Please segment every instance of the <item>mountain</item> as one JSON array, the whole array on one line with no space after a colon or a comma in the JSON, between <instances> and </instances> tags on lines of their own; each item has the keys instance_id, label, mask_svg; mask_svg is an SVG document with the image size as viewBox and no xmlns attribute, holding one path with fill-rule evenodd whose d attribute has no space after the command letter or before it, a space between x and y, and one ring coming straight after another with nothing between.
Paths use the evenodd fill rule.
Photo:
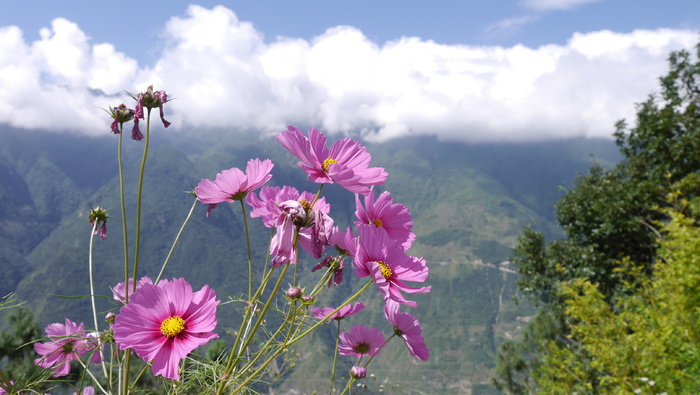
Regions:
<instances>
[{"instance_id":1,"label":"mountain","mask_svg":"<svg viewBox=\"0 0 700 395\"><path fill-rule=\"evenodd\" d=\"M577 173L585 171L594 159L605 165L619 160L613 141L580 139L533 143L471 145L440 141L433 137L410 137L367 145L373 159L372 165L385 167L389 175L386 185L377 189L391 191L394 201L407 205L413 216L417 239L409 253L427 259L432 293L413 295L421 307L411 313L421 320L432 359L420 363L409 356L401 343L391 344L371 369L375 386L392 384L434 393L491 392L488 382L499 342L514 337L533 310L528 306L515 304L517 274L507 261L520 230L528 225L554 238L560 233L554 222L553 204L560 196L559 186L570 184ZM117 137L112 135L97 138L22 131L2 127L0 157L0 262L4 270L0 283L0 295L14 291L19 299L28 301L41 326L67 318L91 323L88 300L54 297L88 295L88 245L91 228L87 220L87 210L98 205L109 209L108 240L94 240L94 272L98 295L111 295L110 287L123 280L123 259L116 155ZM152 138L144 187L140 274L155 278L194 199L188 192L203 178L213 178L217 172L232 167L244 168L248 158L271 158L275 164L271 185L292 185L301 190L317 191L317 185L309 183L293 157L273 139L264 139L253 133L198 132L194 135L160 130ZM245 276L239 275L247 260L240 205L223 204L205 219L206 206L198 204L166 271L165 278L184 277L197 289L209 283L222 301L246 288ZM298 347L297 367L277 381L277 388L311 390L327 376L329 363L319 363L335 344L330 326L318 332L314 341ZM124 139L127 217L132 219L136 209L136 185L143 143ZM332 217L341 228L354 219L355 196L336 185L327 185L323 192L332 207ZM256 275L260 275L270 232L256 220L250 220ZM375 289L362 296L368 311L358 322L387 327ZM225 331L236 331L239 318L235 308L220 307L218 331L226 338ZM346 274L347 281L319 304L332 304L362 284ZM317 276L308 272L314 263L307 258L300 266L301 281L314 282ZM99 298L99 311L105 312L115 307L107 298ZM129 225L130 256L133 260L133 222ZM351 361L340 361L345 370Z\"/></svg>"}]
</instances>

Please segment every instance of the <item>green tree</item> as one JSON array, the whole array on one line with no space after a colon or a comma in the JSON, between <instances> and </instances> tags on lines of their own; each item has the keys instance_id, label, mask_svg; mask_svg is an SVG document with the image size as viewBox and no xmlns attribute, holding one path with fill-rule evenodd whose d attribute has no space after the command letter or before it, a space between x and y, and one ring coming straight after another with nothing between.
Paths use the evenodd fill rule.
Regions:
<instances>
[{"instance_id":1,"label":"green tree","mask_svg":"<svg viewBox=\"0 0 700 395\"><path fill-rule=\"evenodd\" d=\"M587 175L578 177L573 188L568 190L556 206L557 221L566 234L565 239L547 242L541 234L530 229L524 231L515 247L513 259L521 275L519 287L528 298L554 318L548 321L554 325L548 330L533 330L519 342L503 344L494 384L499 388L515 393L526 392L549 380L537 370L554 356L560 361L572 361L567 365L580 373L589 390L595 390L600 383L599 370L592 368L587 349L578 347L566 313L566 299L561 290L580 278L596 286L604 304L610 306L616 298L629 293L630 273L617 270L620 261L634 262L638 274L650 276L657 261L658 235L657 224L666 217L657 208L664 203L664 198L674 184L679 185L689 197L694 195L693 183L682 181L700 170L700 61L700 44L693 55L686 51L673 52L669 57L670 72L661 80L661 91L637 106L636 127L628 128L625 121L617 122L615 135L616 142L625 158L611 170L593 165ZM510 367L519 369L514 375Z\"/></svg>"},{"instance_id":2,"label":"green tree","mask_svg":"<svg viewBox=\"0 0 700 395\"><path fill-rule=\"evenodd\" d=\"M700 304L700 231L695 218L689 217L678 211L670 211L670 220L663 228L664 236L661 240L653 276L648 276L629 260L622 261L616 270L629 278L621 287L627 292L615 299L612 308L599 288L588 279L577 279L562 287L561 292L566 304L565 314L570 323L571 337L590 357L589 370L594 370L598 379L597 392L614 393L697 393L700 388L700 332L698 308ZM559 347L550 341L545 345L553 351L543 359L537 369L539 389L545 393L556 393L591 390L587 375L580 368L580 361L570 349Z\"/></svg>"}]
</instances>

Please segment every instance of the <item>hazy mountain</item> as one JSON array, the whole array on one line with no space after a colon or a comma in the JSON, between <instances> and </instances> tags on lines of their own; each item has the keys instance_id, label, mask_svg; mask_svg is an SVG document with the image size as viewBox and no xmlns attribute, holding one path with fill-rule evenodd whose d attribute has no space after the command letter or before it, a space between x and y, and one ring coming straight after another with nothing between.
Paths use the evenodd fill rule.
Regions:
<instances>
[{"instance_id":1,"label":"hazy mountain","mask_svg":"<svg viewBox=\"0 0 700 395\"><path fill-rule=\"evenodd\" d=\"M418 236L410 254L424 257L431 269L432 293L414 296L421 307L413 312L422 322L426 341L431 348L431 360L422 364L414 360L398 342L387 349L372 370L378 383L386 378L391 382L428 391L488 390L487 382L499 342L515 335L531 308L513 304L516 276L506 262L520 230L527 224L553 237L559 233L554 223L553 204L560 196L559 186L570 185L577 172L586 171L594 157L603 164L616 162L617 152L612 141L579 139L536 143L472 145L443 142L427 137L415 137L368 145L375 166L384 166L390 175L382 190L390 190L395 201L407 205L414 217L414 230ZM18 298L29 302L42 326L68 318L91 323L88 300L59 298L50 295L88 295L88 245L91 228L87 221L87 210L98 205L111 209L107 241L95 240L94 252L96 293L111 296L109 286L123 280L123 260L116 158L117 137L92 138L6 129L0 130L0 263L4 269L0 281L0 294L16 291ZM213 178L217 172L232 167L244 168L248 158L271 158L274 162L272 185L292 184L301 190L317 191L317 186L308 182L293 158L274 140L259 140L255 135L214 132L188 134L165 131L153 136L145 183L140 262L140 274L155 277L194 199L188 192L203 178ZM166 278L186 277L196 289L207 283L224 299L244 290L246 253L240 205L220 205L209 218L203 217L207 207L199 203L165 274ZM318 364L319 353L328 353L333 345L331 328L323 328L312 343L298 347L298 369L285 376L285 388L315 388L316 383L308 377L325 377L329 364ZM135 216L135 187L143 144L124 139L125 177L127 181L127 218ZM353 220L354 196L335 184L323 188L337 225L343 226ZM256 262L261 262L271 233L255 220L251 222ZM380 301L374 289L363 299L371 311L358 321L385 325ZM235 328L237 316L234 308L221 307L219 332ZM347 274L348 281L328 296L335 300L361 283ZM302 264L302 281L318 278L308 273L311 261ZM114 307L107 298L99 299L101 313ZM133 260L133 220L129 223L130 255Z\"/></svg>"}]
</instances>

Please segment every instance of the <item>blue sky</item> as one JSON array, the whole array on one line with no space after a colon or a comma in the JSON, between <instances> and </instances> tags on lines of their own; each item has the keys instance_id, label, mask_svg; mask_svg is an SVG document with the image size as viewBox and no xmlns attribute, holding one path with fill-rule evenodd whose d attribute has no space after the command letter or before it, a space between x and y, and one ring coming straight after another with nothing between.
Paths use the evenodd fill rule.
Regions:
<instances>
[{"instance_id":1,"label":"blue sky","mask_svg":"<svg viewBox=\"0 0 700 395\"><path fill-rule=\"evenodd\" d=\"M635 104L657 89L657 78L665 72L665 59L670 50L689 49L700 39L700 0L548 0L442 1L410 0L300 1L200 1L191 7L189 2L124 1L118 2L28 0L5 4L0 17L0 73L0 103L9 107L0 113L0 122L29 129L80 130L94 135L103 121L95 106L113 105L123 99L122 90L141 90L151 83L179 98L169 106L175 129L190 127L252 128L271 133L289 124L320 127L330 132L357 132L368 138L384 139L406 134L437 134L444 138L467 140L518 140L575 136L607 136L615 120L633 117ZM60 121L66 113L48 107L60 100L72 101L78 126ZM197 96L203 93L218 100L204 104Z\"/></svg>"}]
</instances>

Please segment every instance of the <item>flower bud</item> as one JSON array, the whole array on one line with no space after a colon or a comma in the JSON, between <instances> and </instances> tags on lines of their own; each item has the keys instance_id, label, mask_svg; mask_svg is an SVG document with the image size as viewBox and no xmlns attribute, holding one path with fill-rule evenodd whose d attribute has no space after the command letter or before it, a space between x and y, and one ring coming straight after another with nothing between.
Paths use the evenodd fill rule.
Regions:
<instances>
[{"instance_id":1,"label":"flower bud","mask_svg":"<svg viewBox=\"0 0 700 395\"><path fill-rule=\"evenodd\" d=\"M367 370L365 367L357 366L353 366L350 371L350 374L356 379L361 379L367 376Z\"/></svg>"},{"instance_id":2,"label":"flower bud","mask_svg":"<svg viewBox=\"0 0 700 395\"><path fill-rule=\"evenodd\" d=\"M302 292L301 288L293 286L289 288L286 292L286 296L291 299L293 300L298 299L302 296Z\"/></svg>"}]
</instances>

